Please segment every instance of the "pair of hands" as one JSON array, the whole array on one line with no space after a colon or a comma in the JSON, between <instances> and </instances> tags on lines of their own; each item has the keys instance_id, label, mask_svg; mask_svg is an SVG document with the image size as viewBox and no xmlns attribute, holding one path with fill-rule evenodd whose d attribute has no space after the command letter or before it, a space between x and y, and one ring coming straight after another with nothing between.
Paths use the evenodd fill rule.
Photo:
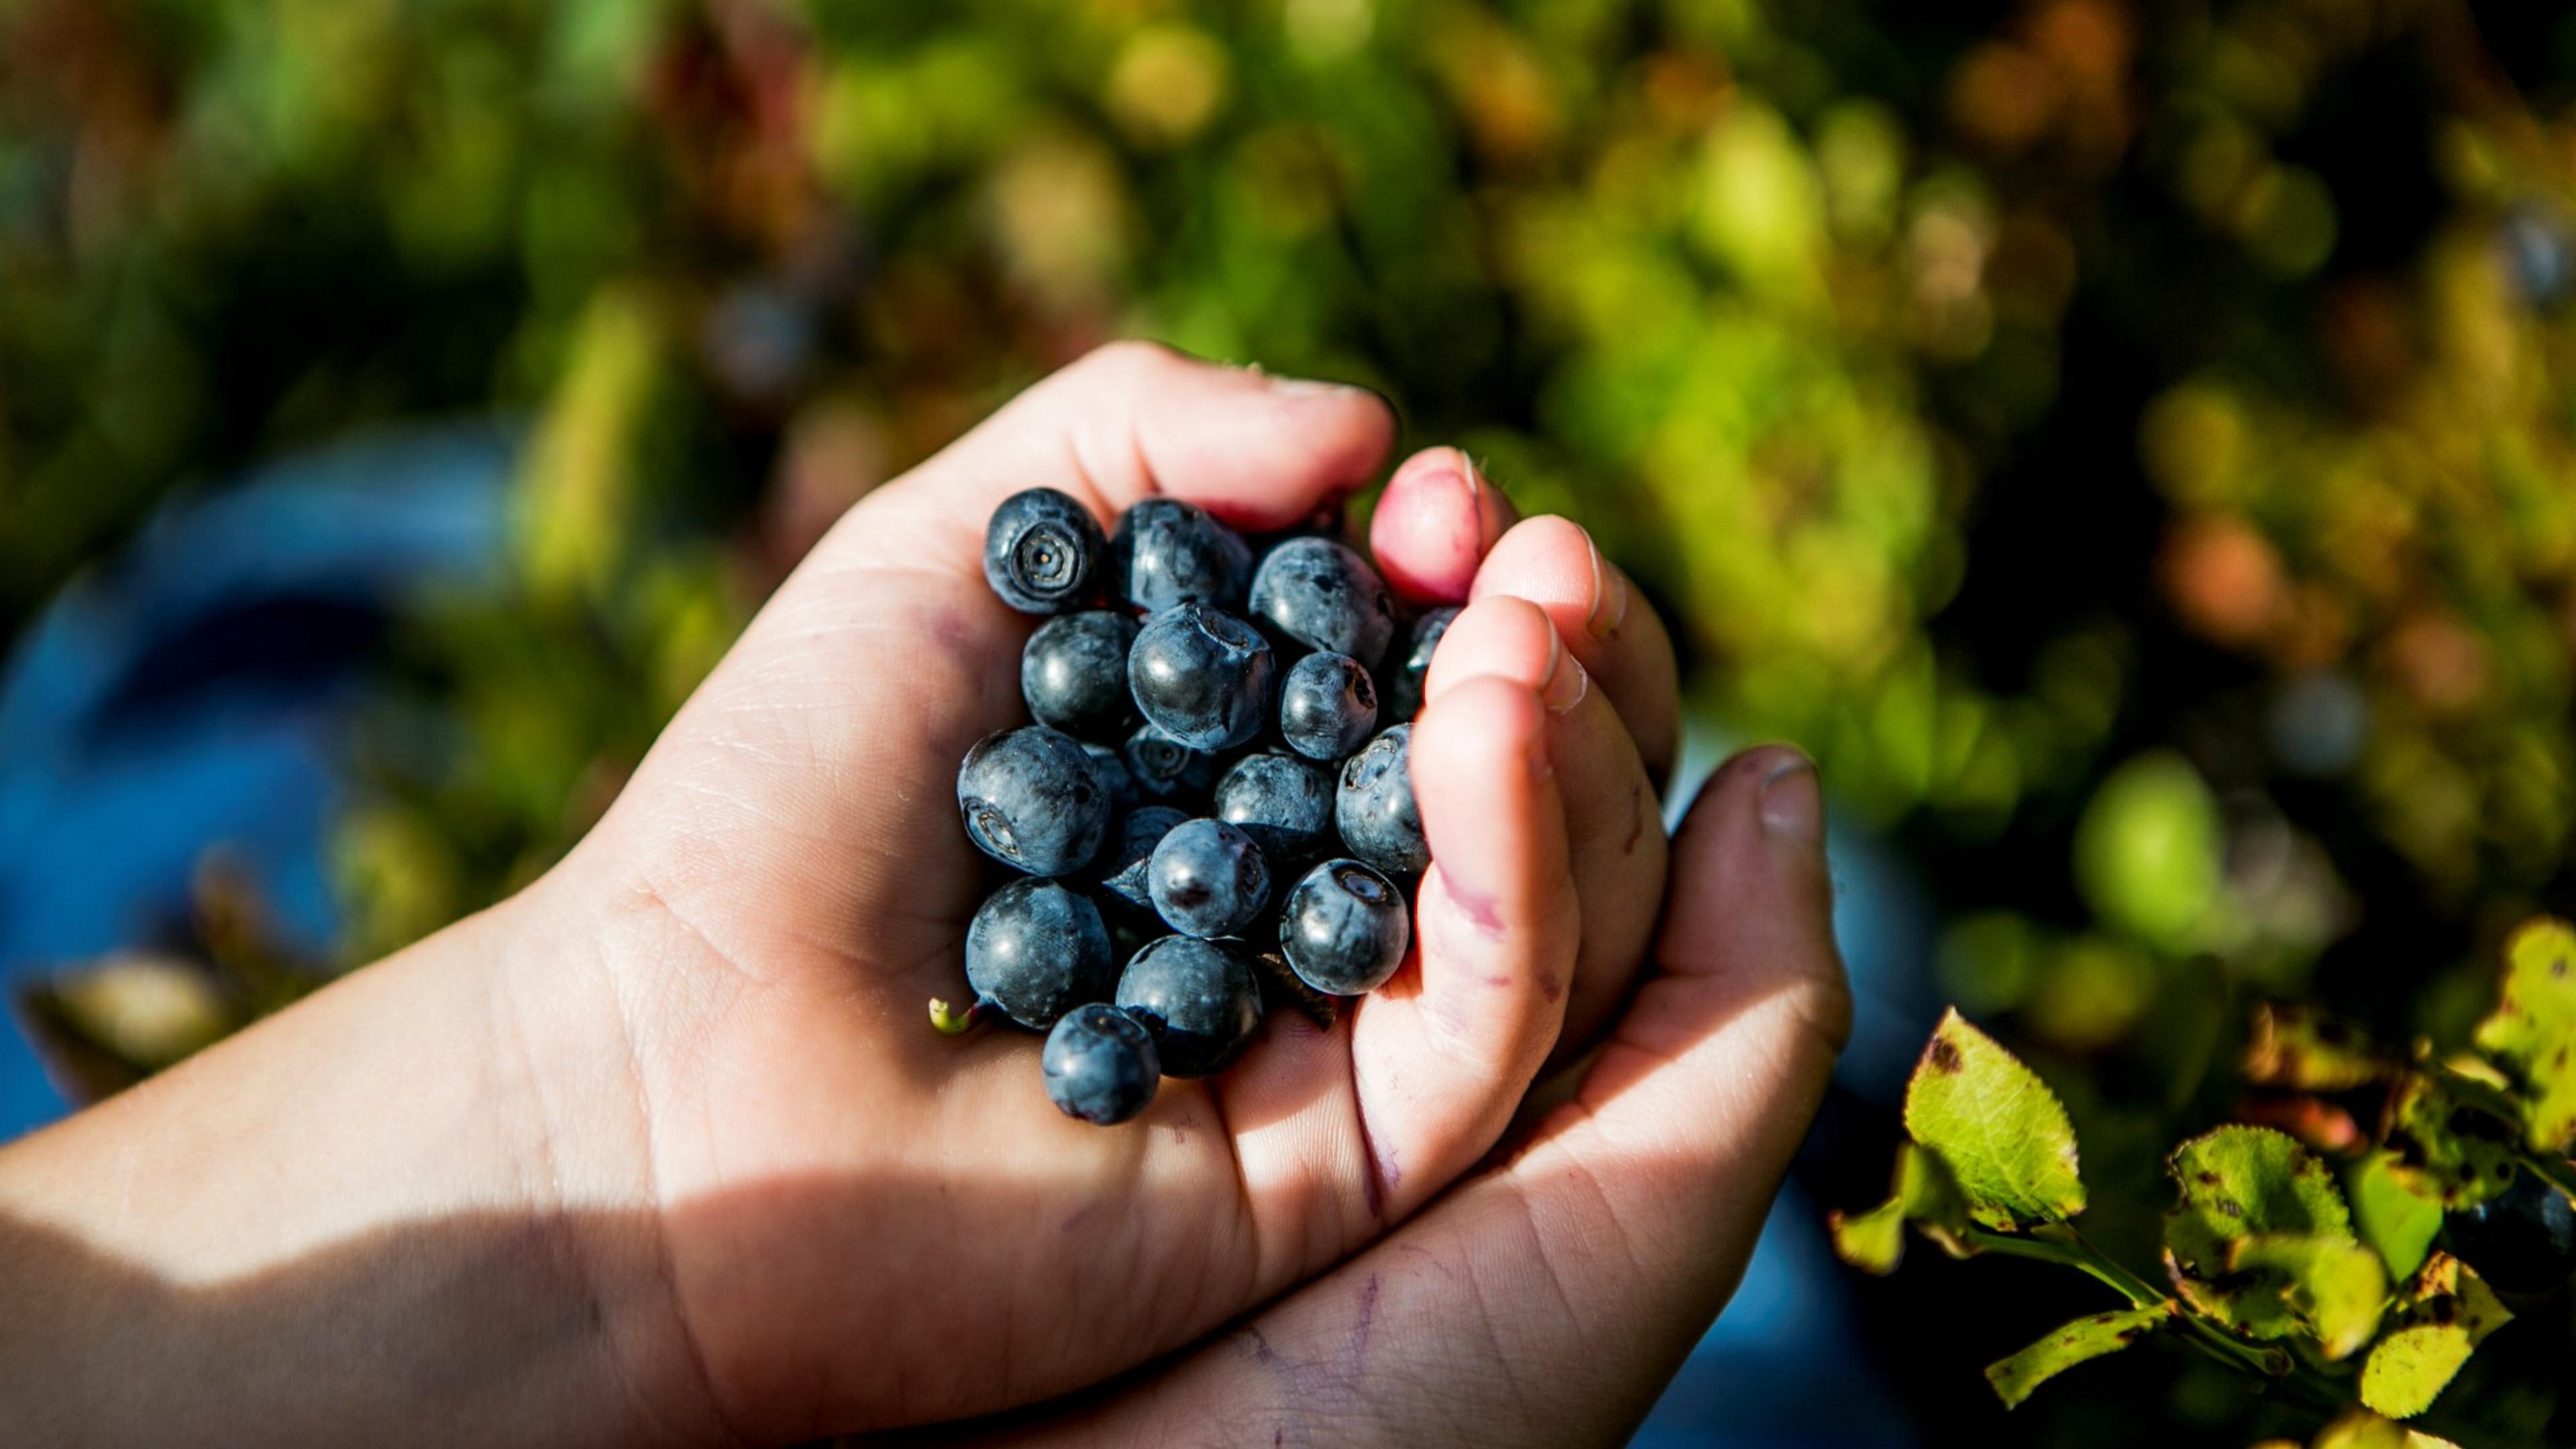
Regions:
<instances>
[{"instance_id":1,"label":"pair of hands","mask_svg":"<svg viewBox=\"0 0 2576 1449\"><path fill-rule=\"evenodd\" d=\"M1056 375L844 518L671 725L601 826L540 884L109 1103L0 1153L0 1303L0 1398L73 1435L325 1441L774 1442L972 1419L993 1440L1379 1443L1475 1430L1479 1443L1614 1441L1639 1418L1731 1289L1846 1030L1814 771L1791 750L1755 750L1720 769L1668 848L1655 799L1679 735L1671 650L1651 610L1573 524L1515 516L1455 450L1422 452L1395 471L1371 537L1389 581L1420 601L1469 603L1438 651L1411 757L1433 860L1416 905L1417 960L1327 1031L1282 1012L1237 1066L1210 1082L1168 1083L1144 1118L1108 1131L1064 1119L1036 1088L1033 1035L934 1036L921 1003L954 990L980 868L956 821L950 780L968 744L1018 718L1015 659L1028 630L982 583L982 523L1003 496L1047 484L1113 516L1150 491L1185 496L1250 531L1307 519L1376 475L1395 429L1376 397L1115 345ZM134 1354L178 1383L137 1391Z\"/></svg>"}]
</instances>

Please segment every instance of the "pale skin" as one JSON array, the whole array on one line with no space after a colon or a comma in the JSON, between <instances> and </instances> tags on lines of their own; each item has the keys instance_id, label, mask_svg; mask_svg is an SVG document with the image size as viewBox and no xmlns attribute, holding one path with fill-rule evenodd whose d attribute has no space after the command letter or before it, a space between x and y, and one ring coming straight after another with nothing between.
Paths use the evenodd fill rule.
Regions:
<instances>
[{"instance_id":1,"label":"pale skin","mask_svg":"<svg viewBox=\"0 0 2576 1449\"><path fill-rule=\"evenodd\" d=\"M1755 749L1720 768L1668 843L1654 803L1679 738L1671 648L1641 594L1565 519L1522 520L1454 449L1417 453L1394 472L1368 541L1391 581L1415 601L1468 603L1438 654L1414 742L1414 781L1435 861L1418 900L1418 959L1328 1031L1283 1014L1227 1075L1166 1087L1138 1122L1103 1130L1061 1117L1040 1091L1033 1034L934 1035L923 1003L955 994L977 869L951 798L955 764L976 737L1018 721L1015 657L1032 624L994 601L979 573L982 520L1004 495L1043 483L1111 516L1149 491L1190 498L1249 530L1307 519L1379 474L1395 427L1373 395L1214 366L1128 343L1070 366L850 513L790 579L669 728L600 826L540 883L110 1101L0 1153L0 1443L764 1444L918 1429L1040 1443L1613 1444L1633 1427L1730 1292L1847 1029L1814 769L1788 748Z\"/></svg>"}]
</instances>

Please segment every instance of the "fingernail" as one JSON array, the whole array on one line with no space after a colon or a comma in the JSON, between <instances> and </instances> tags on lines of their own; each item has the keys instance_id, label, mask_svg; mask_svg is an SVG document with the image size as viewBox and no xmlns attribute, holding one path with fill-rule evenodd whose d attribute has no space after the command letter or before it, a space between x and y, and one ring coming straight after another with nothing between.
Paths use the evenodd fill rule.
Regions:
<instances>
[{"instance_id":1,"label":"fingernail","mask_svg":"<svg viewBox=\"0 0 2576 1449\"><path fill-rule=\"evenodd\" d=\"M1580 702L1588 692L1590 677L1579 661L1566 649L1560 636L1550 628L1551 653L1548 673L1541 691L1542 704L1553 714L1564 714Z\"/></svg>"},{"instance_id":2,"label":"fingernail","mask_svg":"<svg viewBox=\"0 0 2576 1449\"><path fill-rule=\"evenodd\" d=\"M1812 763L1801 756L1774 767L1760 790L1758 815L1767 833L1808 846L1820 845L1822 836L1821 794L1818 774Z\"/></svg>"},{"instance_id":3,"label":"fingernail","mask_svg":"<svg viewBox=\"0 0 2576 1449\"><path fill-rule=\"evenodd\" d=\"M1269 389L1276 395L1296 400L1331 397L1335 398L1367 394L1367 389L1343 383L1319 380L1274 377L1266 379Z\"/></svg>"},{"instance_id":4,"label":"fingernail","mask_svg":"<svg viewBox=\"0 0 2576 1449\"><path fill-rule=\"evenodd\" d=\"M1587 529L1584 534L1590 555L1592 601L1586 622L1588 632L1595 637L1605 637L1614 632L1624 619L1629 605L1628 587L1619 572L1611 567Z\"/></svg>"}]
</instances>

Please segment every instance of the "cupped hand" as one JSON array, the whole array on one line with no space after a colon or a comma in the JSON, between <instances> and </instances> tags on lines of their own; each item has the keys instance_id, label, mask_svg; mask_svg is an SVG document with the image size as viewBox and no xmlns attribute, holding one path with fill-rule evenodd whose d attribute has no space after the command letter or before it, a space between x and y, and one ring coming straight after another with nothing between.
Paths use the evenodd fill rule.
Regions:
<instances>
[{"instance_id":1,"label":"cupped hand","mask_svg":"<svg viewBox=\"0 0 2576 1449\"><path fill-rule=\"evenodd\" d=\"M1063 489L1108 521L1149 493L1189 498L1245 531L1285 528L1330 510L1381 467L1393 421L1373 394L1204 365L1146 345L1116 345L1041 383L948 450L853 508L790 579L678 717L590 840L532 893L537 907L594 922L594 973L623 1026L628 1121L557 1152L643 1163L635 1184L656 1206L674 1330L718 1424L747 1438L886 1427L993 1411L1073 1390L1189 1343L1342 1260L1405 1220L1490 1150L1559 1042L1592 1040L1636 974L1664 892L1665 843L1651 782L1671 761L1675 706L1669 648L1645 603L1570 524L1521 523L1453 452L1418 458L1393 484L1376 551L1390 575L1415 593L1481 595L1442 644L1412 748L1414 783L1434 857L1416 903L1417 960L1328 1031L1281 1012L1237 1065L1208 1082L1169 1082L1144 1118L1108 1131L1065 1119L1039 1090L1035 1036L1006 1030L944 1040L925 1027L924 1000L953 995L983 864L959 828L951 787L958 759L983 734L1021 721L1015 660L1032 624L994 599L980 571L984 521L1001 498L1034 485Z\"/></svg>"}]
</instances>

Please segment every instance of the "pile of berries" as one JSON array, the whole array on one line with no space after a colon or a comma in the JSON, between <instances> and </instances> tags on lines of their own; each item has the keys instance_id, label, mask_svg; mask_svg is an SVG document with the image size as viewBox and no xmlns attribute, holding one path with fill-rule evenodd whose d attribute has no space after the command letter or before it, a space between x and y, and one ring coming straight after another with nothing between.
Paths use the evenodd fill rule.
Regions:
<instances>
[{"instance_id":1,"label":"pile of berries","mask_svg":"<svg viewBox=\"0 0 2576 1449\"><path fill-rule=\"evenodd\" d=\"M1252 1040L1266 1007L1288 1002L1328 1020L1336 998L1366 994L1394 974L1410 945L1409 889L1429 859L1407 772L1410 727L1432 651L1456 610L1435 610L1412 622L1403 651L1389 657L1401 626L1384 581L1360 554L1332 537L1299 533L1256 547L1202 509L1168 497L1139 501L1108 537L1079 502L1053 489L1032 489L1005 500L988 525L983 567L993 590L1016 610L1052 616L1026 643L1019 682L1034 724L989 735L966 754L956 787L963 828L982 852L1020 873L987 896L967 932L964 969L976 999L963 1013L933 1000L932 1021L949 1032L993 1013L1049 1034L1041 1058L1048 1095L1066 1114L1104 1125L1128 1120L1148 1106L1162 1077L1201 1078L1224 1070Z\"/></svg>"}]
</instances>

